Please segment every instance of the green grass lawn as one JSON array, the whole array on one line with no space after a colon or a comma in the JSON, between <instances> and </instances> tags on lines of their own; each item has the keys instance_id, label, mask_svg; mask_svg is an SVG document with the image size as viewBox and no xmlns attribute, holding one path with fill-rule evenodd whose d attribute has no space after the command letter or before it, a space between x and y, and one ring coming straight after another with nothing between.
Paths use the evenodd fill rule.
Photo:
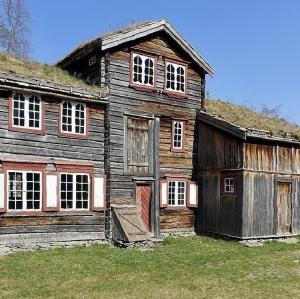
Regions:
<instances>
[{"instance_id":1,"label":"green grass lawn","mask_svg":"<svg viewBox=\"0 0 300 299\"><path fill-rule=\"evenodd\" d=\"M285 244L276 242L268 243L262 247L249 248L232 241L217 240L206 237L193 237L189 238L169 238L165 240L165 245L152 251L126 250L111 247L107 245L96 245L89 247L78 247L70 249L60 249L12 254L0 258L0 298L130 298L271 298L300 298L300 244Z\"/></svg>"}]
</instances>

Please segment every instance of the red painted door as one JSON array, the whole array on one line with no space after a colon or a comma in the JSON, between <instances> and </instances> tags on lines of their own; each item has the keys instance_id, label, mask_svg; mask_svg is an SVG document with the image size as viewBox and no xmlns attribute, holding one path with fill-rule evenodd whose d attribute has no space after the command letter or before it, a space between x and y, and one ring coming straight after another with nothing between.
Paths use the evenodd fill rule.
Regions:
<instances>
[{"instance_id":1,"label":"red painted door","mask_svg":"<svg viewBox=\"0 0 300 299\"><path fill-rule=\"evenodd\" d=\"M143 224L144 222L145 227L149 232L150 228L151 210L151 186L149 185L138 185L136 189L136 197L137 205Z\"/></svg>"}]
</instances>

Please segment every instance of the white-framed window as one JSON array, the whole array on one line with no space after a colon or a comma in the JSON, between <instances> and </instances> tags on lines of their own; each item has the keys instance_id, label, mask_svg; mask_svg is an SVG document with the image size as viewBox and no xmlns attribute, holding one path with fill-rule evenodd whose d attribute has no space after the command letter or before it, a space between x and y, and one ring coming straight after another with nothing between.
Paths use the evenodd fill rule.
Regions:
<instances>
[{"instance_id":1,"label":"white-framed window","mask_svg":"<svg viewBox=\"0 0 300 299\"><path fill-rule=\"evenodd\" d=\"M14 93L12 97L12 127L27 128L41 130L41 115L42 117L41 108L41 100L39 96L33 95L25 95L21 93Z\"/></svg>"},{"instance_id":2,"label":"white-framed window","mask_svg":"<svg viewBox=\"0 0 300 299\"><path fill-rule=\"evenodd\" d=\"M84 135L86 134L86 105L83 103L73 102L67 101L62 103L61 122L61 131L65 133L77 134Z\"/></svg>"},{"instance_id":3,"label":"white-framed window","mask_svg":"<svg viewBox=\"0 0 300 299\"><path fill-rule=\"evenodd\" d=\"M90 187L90 178L88 174L76 173L60 173L60 205L61 209L66 210L84 210L89 209Z\"/></svg>"},{"instance_id":4,"label":"white-framed window","mask_svg":"<svg viewBox=\"0 0 300 299\"><path fill-rule=\"evenodd\" d=\"M174 120L173 119L172 126L172 131L173 129L172 136L172 149L177 150L181 150L183 149L183 145L184 127L184 121Z\"/></svg>"},{"instance_id":5,"label":"white-framed window","mask_svg":"<svg viewBox=\"0 0 300 299\"><path fill-rule=\"evenodd\" d=\"M96 60L96 56L92 56L89 60L89 66L91 66L95 64L97 59Z\"/></svg>"},{"instance_id":6,"label":"white-framed window","mask_svg":"<svg viewBox=\"0 0 300 299\"><path fill-rule=\"evenodd\" d=\"M166 90L174 92L185 93L185 78L186 66L167 61L166 64Z\"/></svg>"},{"instance_id":7,"label":"white-framed window","mask_svg":"<svg viewBox=\"0 0 300 299\"><path fill-rule=\"evenodd\" d=\"M228 178L224 178L224 193L235 193L236 185L235 187L236 182L235 178L229 177Z\"/></svg>"},{"instance_id":8,"label":"white-framed window","mask_svg":"<svg viewBox=\"0 0 300 299\"><path fill-rule=\"evenodd\" d=\"M186 204L186 181L176 180L177 181L173 180L168 182L168 205L171 206L185 206Z\"/></svg>"},{"instance_id":9,"label":"white-framed window","mask_svg":"<svg viewBox=\"0 0 300 299\"><path fill-rule=\"evenodd\" d=\"M7 171L8 191L8 210L28 211L35 210L40 210L41 208L42 181L42 176L41 172L31 171L12 171Z\"/></svg>"},{"instance_id":10,"label":"white-framed window","mask_svg":"<svg viewBox=\"0 0 300 299\"><path fill-rule=\"evenodd\" d=\"M144 85L153 87L154 85L154 73L155 61L153 57L145 56L140 54L134 53L132 55L132 81L135 85L136 84Z\"/></svg>"}]
</instances>

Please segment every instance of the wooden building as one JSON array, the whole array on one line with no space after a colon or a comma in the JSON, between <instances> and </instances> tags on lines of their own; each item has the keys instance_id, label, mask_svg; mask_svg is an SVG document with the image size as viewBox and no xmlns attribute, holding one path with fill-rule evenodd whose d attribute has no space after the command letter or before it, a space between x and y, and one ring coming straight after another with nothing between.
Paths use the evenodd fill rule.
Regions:
<instances>
[{"instance_id":1,"label":"wooden building","mask_svg":"<svg viewBox=\"0 0 300 299\"><path fill-rule=\"evenodd\" d=\"M107 184L109 200L114 210L123 208L132 209L131 214L137 209L147 230L159 237L161 231L194 231L195 223L195 210L197 206L195 167L197 163L197 144L195 140L195 133L196 110L203 106L205 93L205 74L213 74L213 69L180 35L167 21L161 20L130 27L101 37L91 42L81 46L57 64L74 75L109 88L109 109L107 119L108 138L106 162ZM115 223L120 221L116 218Z\"/></svg>"},{"instance_id":2,"label":"wooden building","mask_svg":"<svg viewBox=\"0 0 300 299\"><path fill-rule=\"evenodd\" d=\"M104 151L104 115L107 108L106 92L99 88L95 89L70 76L65 72L55 67L50 67L14 58L1 54L0 59L0 211L0 245L33 242L39 243L101 240L105 239L105 190Z\"/></svg>"},{"instance_id":3,"label":"wooden building","mask_svg":"<svg viewBox=\"0 0 300 299\"><path fill-rule=\"evenodd\" d=\"M100 37L77 48L55 66L47 66L0 55L0 244L28 240L51 242L104 240L111 238L123 241L139 241L166 233L179 233L203 231L248 238L299 232L298 174L297 138L275 137L266 132L251 130L204 112L218 105L205 101L205 76L213 74L213 69L177 31L165 19L132 26ZM291 218L290 229L285 223ZM220 109L223 115L229 109Z\"/></svg>"},{"instance_id":4,"label":"wooden building","mask_svg":"<svg viewBox=\"0 0 300 299\"><path fill-rule=\"evenodd\" d=\"M209 101L207 106L209 111L214 113L198 112L198 162L199 198L201 203L198 210L198 230L211 233L215 233L244 239L277 237L295 235L300 234L300 142L299 138L300 128L289 124L285 121L263 116L251 110L227 103L218 101Z\"/></svg>"}]
</instances>

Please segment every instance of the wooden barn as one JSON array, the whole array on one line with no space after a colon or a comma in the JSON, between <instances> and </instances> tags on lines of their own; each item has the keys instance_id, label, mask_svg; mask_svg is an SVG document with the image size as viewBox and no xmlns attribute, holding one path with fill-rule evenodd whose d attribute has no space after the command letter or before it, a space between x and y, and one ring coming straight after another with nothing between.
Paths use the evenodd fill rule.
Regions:
<instances>
[{"instance_id":1,"label":"wooden barn","mask_svg":"<svg viewBox=\"0 0 300 299\"><path fill-rule=\"evenodd\" d=\"M240 238L267 237L299 233L298 175L300 170L297 127L256 114L256 120L251 125L240 123L253 112L241 108L237 114L233 113L237 106L205 100L206 75L213 75L213 69L195 49L164 19L135 25L104 35L75 49L55 66L46 66L0 54L0 244L32 242L49 244L69 242L86 242L113 239L124 242L142 241L168 234L194 233L200 231L224 234ZM272 129L265 125L274 122ZM277 133L283 131L294 135Z\"/></svg>"},{"instance_id":2,"label":"wooden barn","mask_svg":"<svg viewBox=\"0 0 300 299\"><path fill-rule=\"evenodd\" d=\"M207 112L201 111L198 114L198 163L199 195L200 205L198 211L198 230L211 233L215 233L244 239L255 238L267 238L296 235L300 233L300 128L284 121L264 116L252 110L220 101L206 101Z\"/></svg>"}]
</instances>

